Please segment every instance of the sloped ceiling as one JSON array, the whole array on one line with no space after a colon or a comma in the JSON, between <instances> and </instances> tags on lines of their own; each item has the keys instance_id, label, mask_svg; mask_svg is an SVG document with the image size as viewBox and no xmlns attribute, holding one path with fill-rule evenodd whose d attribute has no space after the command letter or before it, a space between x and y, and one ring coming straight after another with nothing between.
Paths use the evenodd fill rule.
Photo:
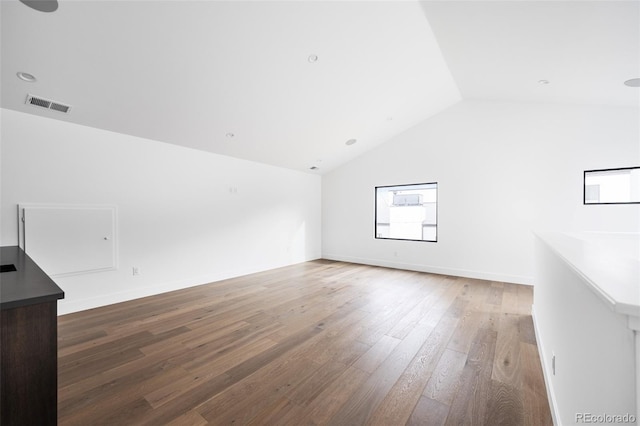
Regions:
<instances>
[{"instance_id":1,"label":"sloped ceiling","mask_svg":"<svg viewBox=\"0 0 640 426\"><path fill-rule=\"evenodd\" d=\"M323 174L464 98L638 106L638 89L627 88L622 81L640 76L640 16L637 2L544 2L282 1L63 1L56 12L41 13L13 0L1 2L1 106L6 108L188 147L304 171L315 165ZM69 115L24 105L28 93L72 105ZM37 82L29 83L16 78L20 70L37 76ZM349 138L358 140L353 146L344 144Z\"/></svg>"},{"instance_id":2,"label":"sloped ceiling","mask_svg":"<svg viewBox=\"0 0 640 426\"><path fill-rule=\"evenodd\" d=\"M624 81L640 77L640 1L498 1L494 2L474 1L439 1L422 3L453 76L464 98L472 99L638 107L640 103L640 89L624 86Z\"/></svg>"}]
</instances>

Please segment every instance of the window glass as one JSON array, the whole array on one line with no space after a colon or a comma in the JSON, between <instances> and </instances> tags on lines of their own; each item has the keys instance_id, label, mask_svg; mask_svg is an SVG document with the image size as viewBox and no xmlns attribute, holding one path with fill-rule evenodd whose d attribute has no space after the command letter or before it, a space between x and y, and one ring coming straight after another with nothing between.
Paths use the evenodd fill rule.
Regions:
<instances>
[{"instance_id":1,"label":"window glass","mask_svg":"<svg viewBox=\"0 0 640 426\"><path fill-rule=\"evenodd\" d=\"M381 239L393 239L437 242L437 183L424 183L422 184L414 184L376 187L375 192L376 202L375 237Z\"/></svg>"},{"instance_id":2,"label":"window glass","mask_svg":"<svg viewBox=\"0 0 640 426\"><path fill-rule=\"evenodd\" d=\"M632 168L593 170L584 172L584 204L613 204L640 203L640 167L634 167Z\"/></svg>"}]
</instances>

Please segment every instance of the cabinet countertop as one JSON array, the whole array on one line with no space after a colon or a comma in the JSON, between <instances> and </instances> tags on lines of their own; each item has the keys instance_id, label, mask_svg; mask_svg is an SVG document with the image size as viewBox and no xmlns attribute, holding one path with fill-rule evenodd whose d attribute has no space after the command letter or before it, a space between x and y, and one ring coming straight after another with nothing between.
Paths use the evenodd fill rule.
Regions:
<instances>
[{"instance_id":1,"label":"cabinet countertop","mask_svg":"<svg viewBox=\"0 0 640 426\"><path fill-rule=\"evenodd\" d=\"M22 249L17 246L8 246L4 247L0 247L0 265L14 265L17 271L5 272L0 273L0 306L2 310L24 306L56 300L64 298L64 293L55 283Z\"/></svg>"}]
</instances>

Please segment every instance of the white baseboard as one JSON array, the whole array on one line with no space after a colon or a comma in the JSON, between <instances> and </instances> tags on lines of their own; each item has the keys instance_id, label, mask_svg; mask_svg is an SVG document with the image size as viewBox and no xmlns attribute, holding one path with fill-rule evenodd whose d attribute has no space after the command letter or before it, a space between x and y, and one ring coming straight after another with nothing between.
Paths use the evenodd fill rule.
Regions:
<instances>
[{"instance_id":1,"label":"white baseboard","mask_svg":"<svg viewBox=\"0 0 640 426\"><path fill-rule=\"evenodd\" d=\"M94 297L77 300L62 299L58 303L58 315L62 315L95 308L177 290L253 273L262 272L263 270L244 270L222 275L218 274L193 278L185 280L170 282L119 292L106 294ZM325 254L321 258L325 259L400 269L454 276L466 277L471 278L528 285L532 285L532 277L500 274L478 271L439 267L428 265L423 265L363 258ZM289 265L280 265L270 269Z\"/></svg>"},{"instance_id":2,"label":"white baseboard","mask_svg":"<svg viewBox=\"0 0 640 426\"><path fill-rule=\"evenodd\" d=\"M96 308L145 297L182 289L212 282L211 280L201 279L203 280L192 280L180 282L172 282L130 290L102 295L78 300L67 300L63 299L58 302L58 315L63 315Z\"/></svg>"},{"instance_id":3,"label":"white baseboard","mask_svg":"<svg viewBox=\"0 0 640 426\"><path fill-rule=\"evenodd\" d=\"M157 284L152 285L119 292L105 294L93 297L77 300L63 299L58 302L58 315L63 315L81 311L105 306L178 290L238 277L306 262L304 261L265 268L246 269L230 271L193 277L187 279ZM319 258L306 260L311 261Z\"/></svg>"},{"instance_id":4,"label":"white baseboard","mask_svg":"<svg viewBox=\"0 0 640 426\"><path fill-rule=\"evenodd\" d=\"M555 426L562 426L561 418L557 408L557 404L552 382L550 379L552 372L551 363L546 361L545 357L544 342L540 334L535 314L535 307L533 304L531 309L535 335L539 354L542 366L544 380L553 421Z\"/></svg>"},{"instance_id":5,"label":"white baseboard","mask_svg":"<svg viewBox=\"0 0 640 426\"><path fill-rule=\"evenodd\" d=\"M525 276L511 275L482 271L451 268L446 268L429 265L405 263L376 259L372 259L338 255L332 254L323 254L322 258L332 260L392 268L454 276L478 279L527 285L533 285L533 278Z\"/></svg>"}]
</instances>

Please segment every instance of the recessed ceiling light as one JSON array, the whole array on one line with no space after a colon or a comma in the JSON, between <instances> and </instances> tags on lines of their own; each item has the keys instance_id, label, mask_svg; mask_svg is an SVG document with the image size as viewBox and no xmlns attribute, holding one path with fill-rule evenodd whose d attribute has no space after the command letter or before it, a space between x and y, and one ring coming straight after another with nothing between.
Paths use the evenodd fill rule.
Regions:
<instances>
[{"instance_id":1,"label":"recessed ceiling light","mask_svg":"<svg viewBox=\"0 0 640 426\"><path fill-rule=\"evenodd\" d=\"M24 81L29 82L36 82L37 80L35 76L29 73L23 72L18 72L17 75L17 77Z\"/></svg>"},{"instance_id":2,"label":"recessed ceiling light","mask_svg":"<svg viewBox=\"0 0 640 426\"><path fill-rule=\"evenodd\" d=\"M624 82L625 85L631 87L640 87L640 78L634 78Z\"/></svg>"},{"instance_id":3,"label":"recessed ceiling light","mask_svg":"<svg viewBox=\"0 0 640 426\"><path fill-rule=\"evenodd\" d=\"M543 80L539 80L538 83L542 85L548 85L550 82L547 80L541 79Z\"/></svg>"},{"instance_id":4,"label":"recessed ceiling light","mask_svg":"<svg viewBox=\"0 0 640 426\"><path fill-rule=\"evenodd\" d=\"M345 144L349 146L354 144L358 141L355 139L350 139L346 141Z\"/></svg>"},{"instance_id":5,"label":"recessed ceiling light","mask_svg":"<svg viewBox=\"0 0 640 426\"><path fill-rule=\"evenodd\" d=\"M230 139L233 139L235 136L235 134L230 132L228 134L227 132L225 136Z\"/></svg>"},{"instance_id":6,"label":"recessed ceiling light","mask_svg":"<svg viewBox=\"0 0 640 426\"><path fill-rule=\"evenodd\" d=\"M317 62L318 60L318 56L314 54L308 56L308 62L313 63Z\"/></svg>"}]
</instances>

